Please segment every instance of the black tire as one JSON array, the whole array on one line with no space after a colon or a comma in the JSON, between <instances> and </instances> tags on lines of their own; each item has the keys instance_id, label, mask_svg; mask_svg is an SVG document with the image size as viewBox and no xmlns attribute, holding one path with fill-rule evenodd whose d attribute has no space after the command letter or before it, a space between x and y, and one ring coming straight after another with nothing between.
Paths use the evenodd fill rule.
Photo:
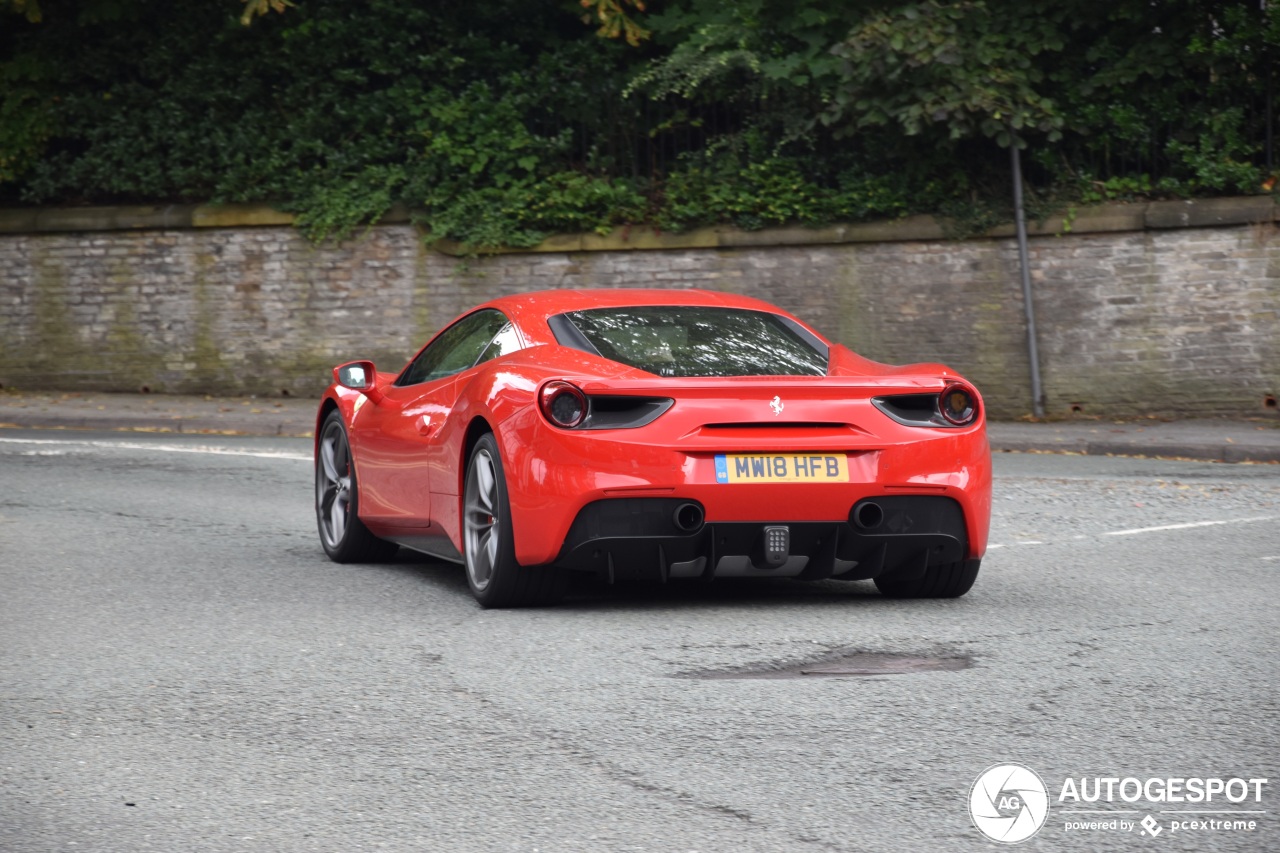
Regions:
<instances>
[{"instance_id":1,"label":"black tire","mask_svg":"<svg viewBox=\"0 0 1280 853\"><path fill-rule=\"evenodd\" d=\"M564 596L567 586L567 571L553 566L520 566L515 556L510 507L501 457L493 434L485 434L477 441L468 463L463 498L463 520L464 560L468 583L474 597L485 608L538 606L555 604Z\"/></svg>"},{"instance_id":2,"label":"black tire","mask_svg":"<svg viewBox=\"0 0 1280 853\"><path fill-rule=\"evenodd\" d=\"M326 553L333 561L341 563L383 562L394 556L400 546L375 537L358 517L358 493L355 469L351 457L349 441L340 413L334 409L322 424L315 462L315 488L317 520L321 543Z\"/></svg>"},{"instance_id":3,"label":"black tire","mask_svg":"<svg viewBox=\"0 0 1280 853\"><path fill-rule=\"evenodd\" d=\"M974 559L936 566L929 566L921 577L910 580L896 580L892 577L874 579L875 584L883 595L898 598L954 598L964 595L973 586L980 568L981 559Z\"/></svg>"}]
</instances>

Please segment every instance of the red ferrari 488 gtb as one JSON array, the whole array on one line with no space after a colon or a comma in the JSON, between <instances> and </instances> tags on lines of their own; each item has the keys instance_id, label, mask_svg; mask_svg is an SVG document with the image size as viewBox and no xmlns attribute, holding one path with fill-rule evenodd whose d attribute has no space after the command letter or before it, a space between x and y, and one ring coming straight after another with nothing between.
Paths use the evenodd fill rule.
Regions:
<instances>
[{"instance_id":1,"label":"red ferrari 488 gtb","mask_svg":"<svg viewBox=\"0 0 1280 853\"><path fill-rule=\"evenodd\" d=\"M506 297L479 306L446 326L397 373L379 373L368 360L340 365L319 407L315 444L316 506L321 544L335 562L386 560L401 546L464 564L471 591L484 607L549 604L563 596L569 571L591 572L602 578L705 579L731 577L872 580L885 595L953 598L971 589L985 550L990 516L991 468L981 398L973 386L941 364L886 366L860 357L777 307L750 298L696 290L545 291Z\"/></svg>"}]
</instances>

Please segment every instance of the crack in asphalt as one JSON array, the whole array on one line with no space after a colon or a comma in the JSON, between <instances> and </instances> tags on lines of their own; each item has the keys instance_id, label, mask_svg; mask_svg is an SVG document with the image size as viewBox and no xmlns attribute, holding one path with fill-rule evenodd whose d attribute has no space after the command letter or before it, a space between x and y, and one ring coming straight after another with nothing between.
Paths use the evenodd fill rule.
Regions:
<instances>
[{"instance_id":1,"label":"crack in asphalt","mask_svg":"<svg viewBox=\"0 0 1280 853\"><path fill-rule=\"evenodd\" d=\"M736 819L753 827L782 833L811 849L829 850L833 853L853 853L857 849L839 845L813 837L795 836L758 817L748 810L721 803L709 802L692 793L645 780L638 771L631 770L572 740L572 735L531 725L529 719L506 709L488 697L462 684L446 666L442 680L448 684L455 694L466 697L490 714L534 740L543 743L581 767L594 771L612 781L683 806L691 806L698 810Z\"/></svg>"}]
</instances>

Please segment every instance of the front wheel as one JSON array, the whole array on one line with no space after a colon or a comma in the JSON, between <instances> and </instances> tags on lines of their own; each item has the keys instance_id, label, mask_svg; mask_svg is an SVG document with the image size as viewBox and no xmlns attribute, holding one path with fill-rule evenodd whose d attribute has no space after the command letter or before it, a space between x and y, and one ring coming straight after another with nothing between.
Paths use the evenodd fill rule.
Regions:
<instances>
[{"instance_id":1,"label":"front wheel","mask_svg":"<svg viewBox=\"0 0 1280 853\"><path fill-rule=\"evenodd\" d=\"M981 558L941 565L929 566L921 577L910 580L896 580L891 577L874 579L875 584L882 594L890 597L903 598L952 598L964 595L973 586L980 567Z\"/></svg>"},{"instance_id":2,"label":"front wheel","mask_svg":"<svg viewBox=\"0 0 1280 853\"><path fill-rule=\"evenodd\" d=\"M554 604L563 597L567 583L565 570L548 566L521 567L515 557L510 507L501 458L493 434L485 434L476 443L468 464L463 500L464 559L469 587L476 600L485 608L534 606Z\"/></svg>"},{"instance_id":3,"label":"front wheel","mask_svg":"<svg viewBox=\"0 0 1280 853\"><path fill-rule=\"evenodd\" d=\"M355 469L345 428L340 413L334 409L322 425L315 463L315 498L318 527L322 546L330 558L336 562L380 562L390 559L398 550L398 545L375 537L359 519Z\"/></svg>"}]
</instances>

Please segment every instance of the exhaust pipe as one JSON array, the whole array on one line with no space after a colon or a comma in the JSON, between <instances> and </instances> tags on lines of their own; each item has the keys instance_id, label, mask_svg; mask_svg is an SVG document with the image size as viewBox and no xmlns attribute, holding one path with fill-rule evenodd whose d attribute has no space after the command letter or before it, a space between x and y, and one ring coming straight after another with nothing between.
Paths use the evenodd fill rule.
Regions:
<instances>
[{"instance_id":1,"label":"exhaust pipe","mask_svg":"<svg viewBox=\"0 0 1280 853\"><path fill-rule=\"evenodd\" d=\"M672 517L676 528L687 533L695 532L703 526L704 520L704 511L697 503L685 502L676 507Z\"/></svg>"},{"instance_id":2,"label":"exhaust pipe","mask_svg":"<svg viewBox=\"0 0 1280 853\"><path fill-rule=\"evenodd\" d=\"M861 529L868 530L877 528L884 522L884 511L878 503L868 500L860 503L854 507L852 514L852 520L855 526Z\"/></svg>"}]
</instances>

